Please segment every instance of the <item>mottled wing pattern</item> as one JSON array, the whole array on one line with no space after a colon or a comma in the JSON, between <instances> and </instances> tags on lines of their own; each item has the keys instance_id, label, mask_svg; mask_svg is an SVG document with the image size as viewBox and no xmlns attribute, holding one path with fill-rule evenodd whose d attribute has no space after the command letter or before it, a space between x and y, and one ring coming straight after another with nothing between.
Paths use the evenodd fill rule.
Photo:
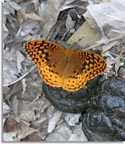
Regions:
<instances>
[{"instance_id":1,"label":"mottled wing pattern","mask_svg":"<svg viewBox=\"0 0 125 145\"><path fill-rule=\"evenodd\" d=\"M73 70L72 74L68 75L70 76L64 80L63 88L66 90L72 91L76 91L83 87L86 83L89 80L93 78L97 75L101 73L105 70L106 66L106 62L104 58L103 58L99 55L93 52L87 51L76 51L75 53L74 51L73 58L74 62L72 62L76 65L75 66Z\"/></svg>"},{"instance_id":2,"label":"mottled wing pattern","mask_svg":"<svg viewBox=\"0 0 125 145\"><path fill-rule=\"evenodd\" d=\"M71 92L76 91L83 87L86 83L87 79L86 80L86 75L84 74L79 74L75 73L73 74L64 80L63 87L64 89L68 91L73 91Z\"/></svg>"},{"instance_id":3,"label":"mottled wing pattern","mask_svg":"<svg viewBox=\"0 0 125 145\"><path fill-rule=\"evenodd\" d=\"M85 61L85 62L82 69L83 69L83 71L86 75L87 80L89 80L100 74L100 73L104 72L104 69L105 71L107 65L105 59L98 54L93 52L88 51L84 51Z\"/></svg>"},{"instance_id":4,"label":"mottled wing pattern","mask_svg":"<svg viewBox=\"0 0 125 145\"><path fill-rule=\"evenodd\" d=\"M32 59L32 60L37 66L40 74L43 79L47 84L58 87L63 87L65 90L70 91L76 91L83 87L86 83L89 80L93 78L104 71L106 67L106 62L104 58L103 58L99 55L93 52L87 51L78 50L70 53L66 53L71 51L66 51L63 47L53 42L46 40L32 40L30 41L25 43L25 47L26 51L28 54Z\"/></svg>"},{"instance_id":5,"label":"mottled wing pattern","mask_svg":"<svg viewBox=\"0 0 125 145\"><path fill-rule=\"evenodd\" d=\"M63 87L65 90L73 91L76 91L83 87L86 83L87 79L86 78L86 74L84 74L82 68L85 62L85 59L83 51L79 50L78 50L74 52L73 53L72 58L70 64L69 62L68 67L69 69L71 64L72 68L70 70L68 77L67 76L64 80Z\"/></svg>"},{"instance_id":6,"label":"mottled wing pattern","mask_svg":"<svg viewBox=\"0 0 125 145\"><path fill-rule=\"evenodd\" d=\"M65 55L66 50L64 48L57 44L49 41L47 40L32 40L30 41L25 43L25 47L26 51L28 54L32 59L32 60L37 66L39 70L39 72L44 81L48 84L51 84L53 86L60 87L62 85L63 79L59 74L60 73L59 71L61 70L57 69L57 68L59 61L57 61L56 58L59 57L61 58L59 60L63 59L63 58Z\"/></svg>"}]
</instances>

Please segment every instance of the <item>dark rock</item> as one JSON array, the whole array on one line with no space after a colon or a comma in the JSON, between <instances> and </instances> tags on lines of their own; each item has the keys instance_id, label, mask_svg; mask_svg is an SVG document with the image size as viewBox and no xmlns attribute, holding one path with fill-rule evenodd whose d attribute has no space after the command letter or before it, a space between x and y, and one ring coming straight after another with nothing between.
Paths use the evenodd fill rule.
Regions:
<instances>
[{"instance_id":1,"label":"dark rock","mask_svg":"<svg viewBox=\"0 0 125 145\"><path fill-rule=\"evenodd\" d=\"M124 141L125 139L125 80L122 79L118 77L113 77L101 83L98 88L98 95L95 96L90 98L91 100L91 106L93 107L89 107L89 109L88 113L84 114L83 115L82 123L83 127L83 130L89 141Z\"/></svg>"},{"instance_id":2,"label":"dark rock","mask_svg":"<svg viewBox=\"0 0 125 145\"><path fill-rule=\"evenodd\" d=\"M45 96L55 107L64 112L72 113L76 113L85 112L88 107L91 106L89 101L91 96L94 94L96 94L97 89L96 89L98 85L99 79L100 78L99 76L95 78L87 83L88 84L81 89L75 92L70 92L66 91L61 88L55 88L48 85L44 83L43 86L43 90L45 94Z\"/></svg>"},{"instance_id":3,"label":"dark rock","mask_svg":"<svg viewBox=\"0 0 125 145\"><path fill-rule=\"evenodd\" d=\"M89 141L125 141L125 80L118 77L113 77L108 79L104 81L101 81L100 76L99 76L89 81L88 81L87 85L78 91L74 92L68 92L64 90L61 88L57 88L51 87L45 84L43 84L43 90L47 99L57 108L62 111L72 113L82 113L82 129Z\"/></svg>"}]
</instances>

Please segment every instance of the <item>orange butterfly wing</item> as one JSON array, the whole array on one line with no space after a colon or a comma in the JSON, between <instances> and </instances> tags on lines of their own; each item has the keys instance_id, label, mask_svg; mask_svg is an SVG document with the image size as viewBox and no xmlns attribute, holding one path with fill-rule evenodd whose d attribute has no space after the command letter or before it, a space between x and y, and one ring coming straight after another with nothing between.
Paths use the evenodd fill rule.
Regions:
<instances>
[{"instance_id":1,"label":"orange butterfly wing","mask_svg":"<svg viewBox=\"0 0 125 145\"><path fill-rule=\"evenodd\" d=\"M63 82L63 76L58 75L60 74L63 74L63 70L61 65L63 65L63 61L60 60L64 60L64 58L66 51L64 48L57 44L49 41L47 40L32 40L30 41L25 43L25 49L28 54L32 59L32 60L37 66L40 74L43 79L47 84L51 84L52 86L61 87Z\"/></svg>"},{"instance_id":2,"label":"orange butterfly wing","mask_svg":"<svg viewBox=\"0 0 125 145\"><path fill-rule=\"evenodd\" d=\"M69 74L71 74L66 78L64 80L63 87L65 90L74 91L78 90L84 86L88 80L92 79L93 78L97 75L101 73L105 70L106 66L106 62L104 58L103 58L99 55L93 52L87 51L78 50L74 52L72 58L71 62L73 62L68 64L72 66L73 66L72 69Z\"/></svg>"},{"instance_id":3,"label":"orange butterfly wing","mask_svg":"<svg viewBox=\"0 0 125 145\"><path fill-rule=\"evenodd\" d=\"M93 78L97 75L104 71L106 67L106 63L104 59L99 55L95 53L88 51L77 50L73 52L71 47L66 51L63 47L57 44L47 40L31 40L33 41L26 42L25 47L26 50L29 55L32 59L32 61L37 65L40 74L43 79L47 84L58 87L62 87L66 90L70 91L74 91L78 90L84 86L86 84L87 80L89 80Z\"/></svg>"}]
</instances>

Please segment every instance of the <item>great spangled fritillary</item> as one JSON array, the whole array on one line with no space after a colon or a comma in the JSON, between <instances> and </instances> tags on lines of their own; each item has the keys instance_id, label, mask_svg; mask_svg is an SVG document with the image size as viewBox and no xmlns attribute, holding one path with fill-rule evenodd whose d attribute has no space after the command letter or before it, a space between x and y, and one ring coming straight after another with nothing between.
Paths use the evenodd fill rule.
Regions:
<instances>
[{"instance_id":1,"label":"great spangled fritillary","mask_svg":"<svg viewBox=\"0 0 125 145\"><path fill-rule=\"evenodd\" d=\"M82 50L78 50L74 51L71 47L67 49L67 50L58 44L47 40L32 40L25 43L25 49L28 54L32 59L32 60L37 66L40 74L44 81L48 84L55 87L61 87L66 90L69 91L74 91L78 90L84 86L88 80L92 79L93 78L104 71L106 67L106 62L104 58L103 58L99 55L93 52Z\"/></svg>"}]
</instances>

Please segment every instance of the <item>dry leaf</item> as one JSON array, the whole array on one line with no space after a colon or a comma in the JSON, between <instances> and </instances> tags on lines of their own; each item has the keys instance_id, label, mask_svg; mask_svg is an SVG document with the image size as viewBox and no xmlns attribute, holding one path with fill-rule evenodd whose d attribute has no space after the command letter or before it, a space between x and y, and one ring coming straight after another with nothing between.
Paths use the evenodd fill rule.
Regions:
<instances>
[{"instance_id":1,"label":"dry leaf","mask_svg":"<svg viewBox=\"0 0 125 145\"><path fill-rule=\"evenodd\" d=\"M11 111L10 106L7 105L6 102L3 102L3 107L2 105L3 109L3 115L7 114Z\"/></svg>"},{"instance_id":2,"label":"dry leaf","mask_svg":"<svg viewBox=\"0 0 125 145\"><path fill-rule=\"evenodd\" d=\"M43 20L44 20L43 32L43 36L45 39L48 34L50 30L56 22L57 20L58 15L60 11L60 8L62 4L64 1L65 0L59 0L61 1L57 0L47 0L46 3L47 4L41 5L41 8L39 10L39 14L42 19Z\"/></svg>"},{"instance_id":3,"label":"dry leaf","mask_svg":"<svg viewBox=\"0 0 125 145\"><path fill-rule=\"evenodd\" d=\"M30 106L32 104L30 103L26 103L26 100L23 104L23 108L20 115L20 119L23 120L30 122L30 121L34 120L35 116L35 114L34 110L32 110Z\"/></svg>"},{"instance_id":4,"label":"dry leaf","mask_svg":"<svg viewBox=\"0 0 125 145\"><path fill-rule=\"evenodd\" d=\"M73 29L75 25L75 21L73 21L71 16L68 14L66 21L66 27L68 30Z\"/></svg>"},{"instance_id":5,"label":"dry leaf","mask_svg":"<svg viewBox=\"0 0 125 145\"><path fill-rule=\"evenodd\" d=\"M64 116L64 118L69 125L70 126L75 126L78 122L79 124L79 119L81 115L79 114L72 114L66 113Z\"/></svg>"},{"instance_id":6,"label":"dry leaf","mask_svg":"<svg viewBox=\"0 0 125 145\"><path fill-rule=\"evenodd\" d=\"M16 62L17 64L17 57L16 52L19 51L13 48L13 49L6 48L3 52L3 73L4 71L3 76L3 84L6 85L10 83L11 83L17 79L18 79L18 75L17 75L18 73L17 66Z\"/></svg>"},{"instance_id":7,"label":"dry leaf","mask_svg":"<svg viewBox=\"0 0 125 145\"><path fill-rule=\"evenodd\" d=\"M107 51L112 48L112 47L118 43L118 41L115 41L111 42L109 44L105 45L102 46L102 51L103 49L102 53L103 53Z\"/></svg>"},{"instance_id":8,"label":"dry leaf","mask_svg":"<svg viewBox=\"0 0 125 145\"><path fill-rule=\"evenodd\" d=\"M24 20L31 19L37 21L43 21L42 18L33 12L31 13L26 13L22 10L21 9L18 13Z\"/></svg>"},{"instance_id":9,"label":"dry leaf","mask_svg":"<svg viewBox=\"0 0 125 145\"><path fill-rule=\"evenodd\" d=\"M8 32L9 33L7 28L5 24L3 24L3 40L8 36Z\"/></svg>"},{"instance_id":10,"label":"dry leaf","mask_svg":"<svg viewBox=\"0 0 125 145\"><path fill-rule=\"evenodd\" d=\"M93 29L89 26L87 22L86 22L82 25L81 26L70 38L69 37L68 43L78 42L80 46L84 47L86 46L90 46L96 44L96 40L97 41L101 38L101 34L97 31Z\"/></svg>"},{"instance_id":11,"label":"dry leaf","mask_svg":"<svg viewBox=\"0 0 125 145\"><path fill-rule=\"evenodd\" d=\"M6 15L10 14L10 13L14 14L14 9L15 8L11 7L11 5L7 2L2 4L3 8L3 14Z\"/></svg>"},{"instance_id":12,"label":"dry leaf","mask_svg":"<svg viewBox=\"0 0 125 145\"><path fill-rule=\"evenodd\" d=\"M54 131L47 136L46 141L50 141L48 142L52 141L50 142L55 141L65 141L66 142L70 136L72 132L71 130L66 123L63 122L63 123L58 126L57 127Z\"/></svg>"},{"instance_id":13,"label":"dry leaf","mask_svg":"<svg viewBox=\"0 0 125 145\"><path fill-rule=\"evenodd\" d=\"M27 13L26 16L31 19L37 21L43 21L40 16L39 16L34 13Z\"/></svg>"},{"instance_id":14,"label":"dry leaf","mask_svg":"<svg viewBox=\"0 0 125 145\"><path fill-rule=\"evenodd\" d=\"M39 133L35 132L36 133L33 133L25 137L22 141L30 141L28 142L35 141L33 142L43 141L40 136Z\"/></svg>"},{"instance_id":15,"label":"dry leaf","mask_svg":"<svg viewBox=\"0 0 125 145\"><path fill-rule=\"evenodd\" d=\"M48 133L50 133L54 130L57 123L60 119L62 115L62 112L58 111L54 113L53 117L49 120L48 129Z\"/></svg>"},{"instance_id":16,"label":"dry leaf","mask_svg":"<svg viewBox=\"0 0 125 145\"><path fill-rule=\"evenodd\" d=\"M32 128L22 122L20 122L20 126L21 126L20 130L16 131L18 132L17 140L19 141L25 137L33 133L39 131L37 130Z\"/></svg>"},{"instance_id":17,"label":"dry leaf","mask_svg":"<svg viewBox=\"0 0 125 145\"><path fill-rule=\"evenodd\" d=\"M74 130L73 131L73 132L69 138L68 141L82 142L84 142L88 141L88 140L82 130L82 125L76 125Z\"/></svg>"},{"instance_id":18,"label":"dry leaf","mask_svg":"<svg viewBox=\"0 0 125 145\"><path fill-rule=\"evenodd\" d=\"M13 112L17 117L19 113L21 111L19 107L20 102L17 98L17 96L14 96L12 100L12 108Z\"/></svg>"},{"instance_id":19,"label":"dry leaf","mask_svg":"<svg viewBox=\"0 0 125 145\"><path fill-rule=\"evenodd\" d=\"M50 105L50 102L47 100L46 99L41 109L41 112L44 112L46 108Z\"/></svg>"},{"instance_id":20,"label":"dry leaf","mask_svg":"<svg viewBox=\"0 0 125 145\"><path fill-rule=\"evenodd\" d=\"M17 59L17 68L19 73L21 73L23 68L22 67L22 63L25 59L24 55L19 51L16 51L16 55L18 56Z\"/></svg>"},{"instance_id":21,"label":"dry leaf","mask_svg":"<svg viewBox=\"0 0 125 145\"><path fill-rule=\"evenodd\" d=\"M120 66L120 57L119 56L114 59L116 60L115 67L115 72L117 73Z\"/></svg>"},{"instance_id":22,"label":"dry leaf","mask_svg":"<svg viewBox=\"0 0 125 145\"><path fill-rule=\"evenodd\" d=\"M21 9L20 4L19 6L16 2L12 1L7 2L10 3L8 4L12 6L10 7L13 7L16 11L17 9L17 11Z\"/></svg>"},{"instance_id":23,"label":"dry leaf","mask_svg":"<svg viewBox=\"0 0 125 145\"><path fill-rule=\"evenodd\" d=\"M3 141L9 142L12 141L10 142L15 141L17 141L15 139L17 135L17 133L15 132L10 132L6 133L3 133Z\"/></svg>"}]
</instances>

